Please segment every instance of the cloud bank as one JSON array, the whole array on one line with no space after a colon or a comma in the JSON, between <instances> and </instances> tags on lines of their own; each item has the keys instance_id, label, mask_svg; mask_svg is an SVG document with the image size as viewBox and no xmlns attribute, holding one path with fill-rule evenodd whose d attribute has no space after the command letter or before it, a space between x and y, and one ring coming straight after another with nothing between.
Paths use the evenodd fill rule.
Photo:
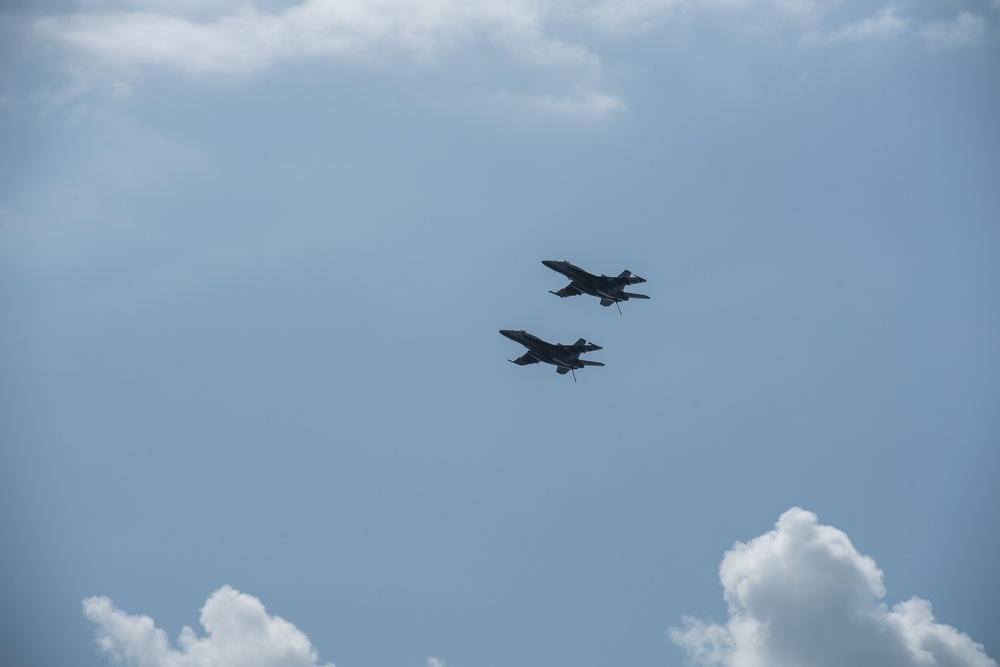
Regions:
<instances>
[{"instance_id":1,"label":"cloud bank","mask_svg":"<svg viewBox=\"0 0 1000 667\"><path fill-rule=\"evenodd\" d=\"M33 28L43 40L61 45L90 59L92 70L112 71L124 79L152 67L199 76L248 77L285 61L324 60L346 65L377 67L433 67L475 47L498 50L525 69L547 72L569 83L572 92L562 97L540 99L535 108L553 114L590 117L601 116L625 107L618 99L602 89L602 60L583 45L552 36L549 5L538 0L315 0L308 0L271 14L246 5L205 20L170 13L158 3L121 11L84 12L49 16L37 20Z\"/></svg>"},{"instance_id":2,"label":"cloud bank","mask_svg":"<svg viewBox=\"0 0 1000 667\"><path fill-rule=\"evenodd\" d=\"M134 11L75 13L42 18L36 25L43 35L110 62L143 66L160 66L200 74L248 74L282 60L325 57L348 62L397 62L412 60L431 63L482 35L518 49L528 59L544 65L593 66L596 59L581 47L544 36L540 29L543 6L527 0L504 0L470 3L459 0L308 0L276 13L262 12L247 4L209 20L196 20L166 13L157 7Z\"/></svg>"},{"instance_id":3,"label":"cloud bank","mask_svg":"<svg viewBox=\"0 0 1000 667\"><path fill-rule=\"evenodd\" d=\"M467 56L474 48L499 53L525 70L543 78L544 92L534 97L518 91L495 91L497 99L518 102L544 114L585 118L604 117L627 109L626 103L607 89L602 58L585 42L647 33L669 22L687 22L700 15L728 22L735 30L752 33L782 30L802 45L849 43L911 34L937 50L974 44L992 32L985 17L966 12L950 21L927 21L903 15L890 5L871 16L839 27L824 28L821 24L836 0L584 0L575 4L549 0L309 0L283 4L280 10L264 11L243 0L212 0L200 3L189 0L100 0L82 2L86 10L48 15L34 21L30 34L43 42L64 47L76 72L113 74L117 90L141 72L158 68L200 77L246 78L285 62L322 60L348 66L430 68Z\"/></svg>"},{"instance_id":4,"label":"cloud bank","mask_svg":"<svg viewBox=\"0 0 1000 667\"><path fill-rule=\"evenodd\" d=\"M979 644L955 628L935 621L930 602L915 597L889 608L881 601L885 594L883 574L871 557L859 553L844 532L819 523L816 514L794 507L781 515L774 529L746 543L737 543L724 557L719 571L730 616L724 625L685 617L682 626L669 629L668 636L682 649L691 665L706 667L998 667ZM83 614L97 625L97 646L117 663L135 667L335 667L332 662L321 666L311 641L289 621L267 613L260 600L225 585L211 594L202 608L200 620L206 634L200 638L189 626L182 629L175 649L149 616L128 614L116 608L108 597L90 597L83 601ZM426 667L446 667L443 659L428 657Z\"/></svg>"},{"instance_id":5,"label":"cloud bank","mask_svg":"<svg viewBox=\"0 0 1000 667\"><path fill-rule=\"evenodd\" d=\"M773 530L727 552L719 569L730 617L724 625L684 617L682 628L671 628L667 635L683 650L692 665L711 667L997 667L997 663L986 655L982 646L960 631L934 620L930 602L915 597L890 608L880 601L884 596L883 575L873 559L858 552L846 534L836 528L819 524L816 514L795 507L782 514Z\"/></svg>"},{"instance_id":6,"label":"cloud bank","mask_svg":"<svg viewBox=\"0 0 1000 667\"><path fill-rule=\"evenodd\" d=\"M242 593L228 586L224 586L211 594L201 610L200 621L207 635L199 638L189 626L183 628L177 641L177 648L171 647L164 631L155 626L153 619L144 615L130 615L116 608L108 597L90 597L83 600L83 614L98 625L97 642L101 650L118 663L134 667L290 667L315 667L319 665L316 651L308 638L291 623L277 616L269 615L259 599ZM331 662L323 667L335 667Z\"/></svg>"}]
</instances>

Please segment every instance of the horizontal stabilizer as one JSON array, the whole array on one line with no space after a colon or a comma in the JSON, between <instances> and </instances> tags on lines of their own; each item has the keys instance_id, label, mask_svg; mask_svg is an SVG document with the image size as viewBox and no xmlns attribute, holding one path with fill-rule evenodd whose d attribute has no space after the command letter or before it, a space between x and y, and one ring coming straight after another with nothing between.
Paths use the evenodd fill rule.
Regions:
<instances>
[{"instance_id":1,"label":"horizontal stabilizer","mask_svg":"<svg viewBox=\"0 0 1000 667\"><path fill-rule=\"evenodd\" d=\"M649 299L650 297L646 295L634 293L622 292L621 294L625 297L631 299L635 298L636 299Z\"/></svg>"},{"instance_id":2,"label":"horizontal stabilizer","mask_svg":"<svg viewBox=\"0 0 1000 667\"><path fill-rule=\"evenodd\" d=\"M579 361L586 366L604 366L606 365L602 362L593 361L581 359Z\"/></svg>"}]
</instances>

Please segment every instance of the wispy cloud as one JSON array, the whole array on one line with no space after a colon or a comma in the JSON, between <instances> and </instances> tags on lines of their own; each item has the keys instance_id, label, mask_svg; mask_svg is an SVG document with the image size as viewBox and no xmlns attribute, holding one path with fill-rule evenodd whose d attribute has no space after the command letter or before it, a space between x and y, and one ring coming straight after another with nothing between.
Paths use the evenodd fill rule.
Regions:
<instances>
[{"instance_id":1,"label":"wispy cloud","mask_svg":"<svg viewBox=\"0 0 1000 667\"><path fill-rule=\"evenodd\" d=\"M914 36L922 40L933 49L952 49L974 45L984 39L990 30L988 20L983 16L965 12L951 20L945 21L922 20L916 17L903 17L894 6L886 6L872 17L846 25L841 28L826 32L812 30L800 37L800 44L807 46L843 42L858 42L866 40L882 40L904 35Z\"/></svg>"},{"instance_id":2,"label":"wispy cloud","mask_svg":"<svg viewBox=\"0 0 1000 667\"><path fill-rule=\"evenodd\" d=\"M199 74L249 74L282 60L324 57L350 61L390 61L399 58L431 63L480 31L494 35L517 35L526 40L538 35L538 9L526 2L486 3L465 3L454 0L429 0L420 3L403 0L308 0L278 13L267 13L245 6L203 22L157 10L82 13L47 17L38 21L37 29L46 37L77 49L110 64L125 66L159 66Z\"/></svg>"},{"instance_id":3,"label":"wispy cloud","mask_svg":"<svg viewBox=\"0 0 1000 667\"><path fill-rule=\"evenodd\" d=\"M586 87L593 96L613 97L601 87L602 60L583 45L556 38L547 29L548 4L534 0L494 0L472 3L461 0L307 0L277 13L267 13L245 6L209 20L196 20L162 10L157 2L149 9L47 16L34 23L37 35L89 58L95 68L103 68L125 78L146 69L161 68L199 76L247 77L283 62L324 59L344 64L378 67L397 66L433 68L448 58L482 43L502 51L526 68L557 72L576 87ZM592 113L593 106L580 109L583 114Z\"/></svg>"},{"instance_id":4,"label":"wispy cloud","mask_svg":"<svg viewBox=\"0 0 1000 667\"><path fill-rule=\"evenodd\" d=\"M652 31L671 23L684 25L701 16L727 24L740 33L780 35L804 45L849 44L909 34L936 48L952 48L973 43L988 33L994 19L966 13L946 22L929 21L887 5L872 16L829 27L820 27L836 0L583 0L578 3L543 0L307 0L280 3L280 9L267 12L241 0L211 0L202 4L189 0L92 0L83 4L91 10L47 15L33 22L30 35L65 48L65 65L94 87L114 81L113 89L126 90L135 78L149 71L168 70L199 77L250 78L260 72L289 62L322 61L344 66L433 70L470 54L498 53L530 76L547 81L545 93L532 97L520 92L510 94L541 113L586 118L611 115L628 108L626 103L611 91L598 44Z\"/></svg>"},{"instance_id":5,"label":"wispy cloud","mask_svg":"<svg viewBox=\"0 0 1000 667\"><path fill-rule=\"evenodd\" d=\"M535 96L505 92L496 93L495 98L499 103L508 105L517 109L526 109L544 115L571 118L583 121L598 120L626 110L626 104L618 97L590 90L584 90L576 93L562 96L550 95L539 95Z\"/></svg>"},{"instance_id":6,"label":"wispy cloud","mask_svg":"<svg viewBox=\"0 0 1000 667\"><path fill-rule=\"evenodd\" d=\"M83 601L84 616L98 625L97 638L98 646L113 660L131 667L272 667L279 664L288 667L315 667L319 665L316 651L308 638L291 623L277 616L268 614L260 600L225 585L211 594L202 609L200 621L207 635L199 638L193 629L186 626L182 629L175 648L171 646L164 631L155 626L153 619L144 615L130 615L116 608L108 597L90 597ZM324 667L334 667L333 663L326 663Z\"/></svg>"},{"instance_id":7,"label":"wispy cloud","mask_svg":"<svg viewBox=\"0 0 1000 667\"><path fill-rule=\"evenodd\" d=\"M931 22L922 27L917 34L928 43L930 47L944 49L957 48L972 45L982 40L987 31L987 23L985 17L964 13L951 21L941 22Z\"/></svg>"},{"instance_id":8,"label":"wispy cloud","mask_svg":"<svg viewBox=\"0 0 1000 667\"><path fill-rule=\"evenodd\" d=\"M773 665L810 665L814 667L842 667L846 665L889 667L997 667L997 663L986 655L982 646L952 627L935 621L929 601L914 597L889 609L881 600L885 595L882 573L873 559L858 552L846 534L834 527L821 525L813 513L795 507L782 515L773 530L727 552L719 569L730 617L724 625L685 617L683 627L669 629L668 636L683 650L693 665L708 667L767 667Z\"/></svg>"},{"instance_id":9,"label":"wispy cloud","mask_svg":"<svg viewBox=\"0 0 1000 667\"><path fill-rule=\"evenodd\" d=\"M583 14L591 24L607 32L628 34L647 32L671 21L686 21L703 14L719 17L737 17L753 25L785 21L810 23L819 17L830 3L823 0L601 0L583 9Z\"/></svg>"},{"instance_id":10,"label":"wispy cloud","mask_svg":"<svg viewBox=\"0 0 1000 667\"><path fill-rule=\"evenodd\" d=\"M825 34L818 32L811 32L803 36L800 43L807 44L812 44L875 39L882 39L895 36L905 32L908 28L909 21L899 16L895 8L891 7L885 7L874 16L848 25L842 28Z\"/></svg>"}]
</instances>

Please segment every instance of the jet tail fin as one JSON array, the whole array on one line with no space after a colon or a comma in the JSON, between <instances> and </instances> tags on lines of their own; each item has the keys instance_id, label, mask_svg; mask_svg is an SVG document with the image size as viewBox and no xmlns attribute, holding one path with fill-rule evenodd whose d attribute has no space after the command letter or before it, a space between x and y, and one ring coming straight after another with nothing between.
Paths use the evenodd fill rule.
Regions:
<instances>
[{"instance_id":1,"label":"jet tail fin","mask_svg":"<svg viewBox=\"0 0 1000 667\"><path fill-rule=\"evenodd\" d=\"M616 278L622 285L629 285L646 282L646 279L632 274L629 270L625 270Z\"/></svg>"},{"instance_id":2,"label":"jet tail fin","mask_svg":"<svg viewBox=\"0 0 1000 667\"><path fill-rule=\"evenodd\" d=\"M573 345L577 346L586 345L587 341L583 338L581 338Z\"/></svg>"}]
</instances>

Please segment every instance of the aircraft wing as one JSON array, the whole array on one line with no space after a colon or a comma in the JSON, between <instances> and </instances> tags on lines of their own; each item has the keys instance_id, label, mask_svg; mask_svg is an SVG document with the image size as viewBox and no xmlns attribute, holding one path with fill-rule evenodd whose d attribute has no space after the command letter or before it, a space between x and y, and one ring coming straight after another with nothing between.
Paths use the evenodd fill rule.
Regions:
<instances>
[{"instance_id":1,"label":"aircraft wing","mask_svg":"<svg viewBox=\"0 0 1000 667\"><path fill-rule=\"evenodd\" d=\"M556 292L549 291L554 294L560 297L564 297L581 295L583 292L577 288L571 283L565 287Z\"/></svg>"},{"instance_id":2,"label":"aircraft wing","mask_svg":"<svg viewBox=\"0 0 1000 667\"><path fill-rule=\"evenodd\" d=\"M538 360L533 357L528 353L514 360L508 360L512 363L523 366L531 364L538 363Z\"/></svg>"}]
</instances>

